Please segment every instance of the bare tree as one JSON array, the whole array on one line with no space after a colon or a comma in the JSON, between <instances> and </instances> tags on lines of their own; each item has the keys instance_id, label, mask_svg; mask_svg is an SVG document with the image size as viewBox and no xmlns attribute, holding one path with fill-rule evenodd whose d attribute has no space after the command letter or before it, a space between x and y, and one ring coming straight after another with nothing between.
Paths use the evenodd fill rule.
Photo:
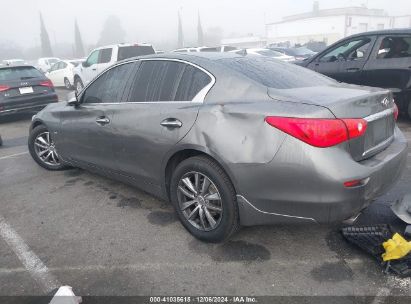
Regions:
<instances>
[{"instance_id":1,"label":"bare tree","mask_svg":"<svg viewBox=\"0 0 411 304\"><path fill-rule=\"evenodd\" d=\"M75 42L74 52L74 56L78 58L84 57L84 48L82 39L78 25L77 20L75 20L75 26L74 30Z\"/></svg>"},{"instance_id":2,"label":"bare tree","mask_svg":"<svg viewBox=\"0 0 411 304\"><path fill-rule=\"evenodd\" d=\"M120 43L125 42L126 33L121 24L120 20L117 16L113 15L109 15L103 24L103 28L99 39L97 45L100 46L104 45Z\"/></svg>"},{"instance_id":3,"label":"bare tree","mask_svg":"<svg viewBox=\"0 0 411 304\"><path fill-rule=\"evenodd\" d=\"M180 11L178 11L178 48L180 48L184 47L184 39L182 26L182 22L181 18Z\"/></svg>"},{"instance_id":4,"label":"bare tree","mask_svg":"<svg viewBox=\"0 0 411 304\"><path fill-rule=\"evenodd\" d=\"M50 41L49 36L44 23L41 12L40 15L40 28L41 48L41 56L45 57L49 57L53 56L53 54Z\"/></svg>"},{"instance_id":5,"label":"bare tree","mask_svg":"<svg viewBox=\"0 0 411 304\"><path fill-rule=\"evenodd\" d=\"M201 22L200 14L198 11L198 23L197 28L198 40L197 42L198 46L203 46L204 44L204 36L202 27Z\"/></svg>"}]
</instances>

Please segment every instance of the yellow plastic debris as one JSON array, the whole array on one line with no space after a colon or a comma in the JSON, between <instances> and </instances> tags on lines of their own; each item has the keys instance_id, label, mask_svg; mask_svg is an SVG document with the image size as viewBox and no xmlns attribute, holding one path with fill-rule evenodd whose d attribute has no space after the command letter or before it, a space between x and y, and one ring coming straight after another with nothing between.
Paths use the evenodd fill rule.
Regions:
<instances>
[{"instance_id":1,"label":"yellow plastic debris","mask_svg":"<svg viewBox=\"0 0 411 304\"><path fill-rule=\"evenodd\" d=\"M383 243L383 246L386 252L382 255L383 261L387 261L400 259L407 255L407 254L411 252L411 242L409 242L403 238L400 234L396 233L395 233L393 237L387 241Z\"/></svg>"}]
</instances>

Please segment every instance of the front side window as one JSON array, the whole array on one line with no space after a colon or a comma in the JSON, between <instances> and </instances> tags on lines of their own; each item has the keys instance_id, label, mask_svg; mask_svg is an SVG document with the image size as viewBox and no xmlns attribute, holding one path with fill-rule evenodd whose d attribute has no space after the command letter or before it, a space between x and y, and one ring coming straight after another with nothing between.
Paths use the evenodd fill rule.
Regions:
<instances>
[{"instance_id":1,"label":"front side window","mask_svg":"<svg viewBox=\"0 0 411 304\"><path fill-rule=\"evenodd\" d=\"M90 66L96 64L98 61L99 54L99 50L95 50L97 51L92 52L89 56L86 61L87 65Z\"/></svg>"},{"instance_id":2,"label":"front side window","mask_svg":"<svg viewBox=\"0 0 411 304\"><path fill-rule=\"evenodd\" d=\"M362 58L366 55L364 54L369 51L371 39L369 38L357 38L359 39L352 40L340 45L328 52L320 58L320 62L332 62L339 61L354 60Z\"/></svg>"},{"instance_id":3,"label":"front side window","mask_svg":"<svg viewBox=\"0 0 411 304\"><path fill-rule=\"evenodd\" d=\"M82 97L82 103L86 104L95 103L118 103L122 97L123 90L123 86L127 81L134 63L127 63L115 67L107 71L95 80L86 90Z\"/></svg>"},{"instance_id":4,"label":"front side window","mask_svg":"<svg viewBox=\"0 0 411 304\"><path fill-rule=\"evenodd\" d=\"M131 102L145 102L168 101L190 101L212 80L207 74L195 67L181 62L157 60L152 60L148 61L143 61L133 82L131 94L129 100Z\"/></svg>"},{"instance_id":5,"label":"front side window","mask_svg":"<svg viewBox=\"0 0 411 304\"><path fill-rule=\"evenodd\" d=\"M404 58L411 57L411 36L393 36L391 37L385 37L382 41L377 55L377 59L383 59Z\"/></svg>"},{"instance_id":6,"label":"front side window","mask_svg":"<svg viewBox=\"0 0 411 304\"><path fill-rule=\"evenodd\" d=\"M112 48L109 48L105 49L101 49L100 51L100 55L98 61L98 63L109 63L111 61L112 53Z\"/></svg>"}]
</instances>

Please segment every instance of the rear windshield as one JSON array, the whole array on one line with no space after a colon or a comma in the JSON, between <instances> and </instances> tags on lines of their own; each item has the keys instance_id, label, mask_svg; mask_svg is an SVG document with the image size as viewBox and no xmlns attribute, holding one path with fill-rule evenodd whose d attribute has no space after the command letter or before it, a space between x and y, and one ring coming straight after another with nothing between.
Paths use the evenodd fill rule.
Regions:
<instances>
[{"instance_id":1,"label":"rear windshield","mask_svg":"<svg viewBox=\"0 0 411 304\"><path fill-rule=\"evenodd\" d=\"M269 87L279 89L288 89L306 87L321 86L333 84L335 81L325 76L305 68L266 57L265 58L253 57L243 57L239 58L222 59L219 61L226 66L263 85Z\"/></svg>"},{"instance_id":2,"label":"rear windshield","mask_svg":"<svg viewBox=\"0 0 411 304\"><path fill-rule=\"evenodd\" d=\"M44 77L43 74L33 67L27 66L23 67L19 67L1 68L0 71L0 81L11 80L20 80L34 78L40 77Z\"/></svg>"},{"instance_id":3,"label":"rear windshield","mask_svg":"<svg viewBox=\"0 0 411 304\"><path fill-rule=\"evenodd\" d=\"M135 46L119 47L118 56L118 61L129 58L138 56L142 56L146 55L155 54L155 52L152 46L139 46Z\"/></svg>"},{"instance_id":4,"label":"rear windshield","mask_svg":"<svg viewBox=\"0 0 411 304\"><path fill-rule=\"evenodd\" d=\"M273 57L280 57L285 56L281 53L276 51L270 50L266 49L268 50L260 50L255 52L257 53L264 56Z\"/></svg>"}]
</instances>

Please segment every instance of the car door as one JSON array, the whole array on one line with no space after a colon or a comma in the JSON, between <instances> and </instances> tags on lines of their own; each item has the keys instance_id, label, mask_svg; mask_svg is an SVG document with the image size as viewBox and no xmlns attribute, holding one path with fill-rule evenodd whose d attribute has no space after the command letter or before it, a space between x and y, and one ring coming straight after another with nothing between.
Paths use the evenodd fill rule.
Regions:
<instances>
[{"instance_id":1,"label":"car door","mask_svg":"<svg viewBox=\"0 0 411 304\"><path fill-rule=\"evenodd\" d=\"M377 41L374 50L364 68L364 84L371 86L394 89L394 91L404 90L410 84L411 68L411 35L403 35L394 35L380 36Z\"/></svg>"},{"instance_id":2,"label":"car door","mask_svg":"<svg viewBox=\"0 0 411 304\"><path fill-rule=\"evenodd\" d=\"M97 67L99 56L100 50L94 50L89 56L85 62L83 62L81 69L82 76L82 80L85 87L92 80L97 76L98 72L98 65Z\"/></svg>"},{"instance_id":3,"label":"car door","mask_svg":"<svg viewBox=\"0 0 411 304\"><path fill-rule=\"evenodd\" d=\"M55 70L54 68L52 72L51 72L53 76L53 84L56 86L62 86L64 85L63 76L63 71L65 64L65 63L61 61L52 66L57 65Z\"/></svg>"},{"instance_id":4,"label":"car door","mask_svg":"<svg viewBox=\"0 0 411 304\"><path fill-rule=\"evenodd\" d=\"M51 80L54 85L54 86L58 86L58 79L57 75L59 66L59 63L55 63L51 68L45 75Z\"/></svg>"},{"instance_id":5,"label":"car door","mask_svg":"<svg viewBox=\"0 0 411 304\"><path fill-rule=\"evenodd\" d=\"M214 77L208 72L198 67L181 61L151 59L142 60L130 82L129 95L114 118L114 126L119 131L116 138L116 146L118 165L119 170L124 174L142 182L142 187L150 185L160 185L164 174L161 170L163 160L168 151L187 134L195 122L204 97L214 82Z\"/></svg>"},{"instance_id":6,"label":"car door","mask_svg":"<svg viewBox=\"0 0 411 304\"><path fill-rule=\"evenodd\" d=\"M57 148L64 158L77 162L108 170L115 170L116 164L115 150L113 144L113 139L118 131L112 124L113 118L121 100L123 98L124 88L132 69L134 63L129 62L113 67L102 74L87 87L85 89L79 97L80 104L76 107L67 105L64 110L60 114L61 120L60 135L56 141Z\"/></svg>"},{"instance_id":7,"label":"car door","mask_svg":"<svg viewBox=\"0 0 411 304\"><path fill-rule=\"evenodd\" d=\"M337 80L350 83L356 83L360 82L362 68L365 64L365 60L353 60L353 54L358 54L354 51L366 45L370 46L372 43L369 37L355 37L357 38L348 39L325 51L319 56L314 59L307 67ZM369 54L362 54L363 58Z\"/></svg>"}]
</instances>

